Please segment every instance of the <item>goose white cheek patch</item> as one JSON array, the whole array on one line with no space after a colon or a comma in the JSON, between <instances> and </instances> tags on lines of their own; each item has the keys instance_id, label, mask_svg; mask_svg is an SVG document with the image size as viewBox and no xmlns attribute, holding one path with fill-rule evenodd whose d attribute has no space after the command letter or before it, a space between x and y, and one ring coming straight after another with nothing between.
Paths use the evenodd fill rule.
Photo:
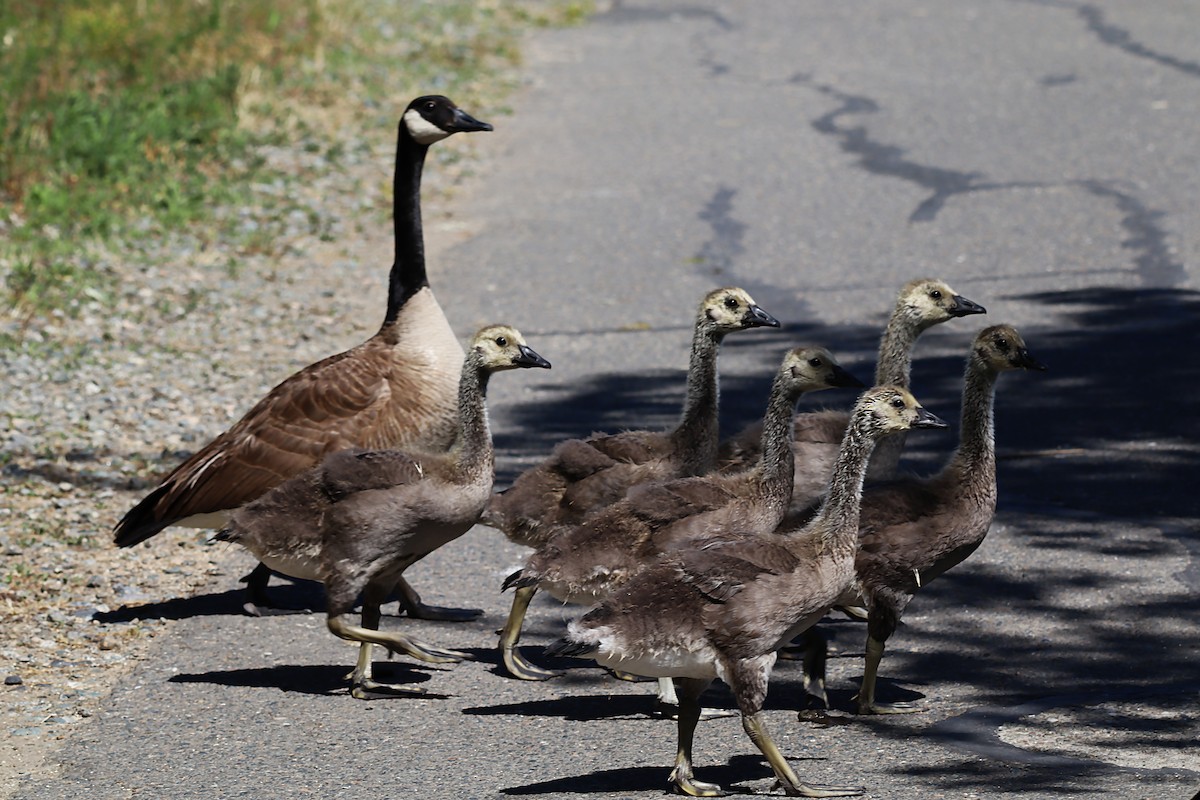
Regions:
<instances>
[{"instance_id":1,"label":"goose white cheek patch","mask_svg":"<svg viewBox=\"0 0 1200 800\"><path fill-rule=\"evenodd\" d=\"M403 120L406 127L413 139L420 144L429 145L451 135L427 120L416 109L410 109L404 115Z\"/></svg>"}]
</instances>

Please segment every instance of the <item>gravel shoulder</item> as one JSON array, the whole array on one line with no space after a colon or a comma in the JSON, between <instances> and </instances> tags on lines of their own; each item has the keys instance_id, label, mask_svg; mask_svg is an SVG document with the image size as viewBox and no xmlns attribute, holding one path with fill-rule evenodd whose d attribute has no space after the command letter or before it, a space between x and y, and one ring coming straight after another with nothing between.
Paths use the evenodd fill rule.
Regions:
<instances>
[{"instance_id":1,"label":"gravel shoulder","mask_svg":"<svg viewBox=\"0 0 1200 800\"><path fill-rule=\"evenodd\" d=\"M181 459L231 424L270 387L304 365L363 340L374 332L391 253L390 180L394 142L391 125L351 134L336 165L303 150L273 149L263 154L294 178L255 190L263 194L288 192L320 217L294 211L283 222L285 246L270 254L249 252L241 245L193 234L96 254L97 266L117 272L122 293L113 311L93 302L79 319L56 318L30 333L22 350L0 354L4 389L0 404L0 675L5 702L0 705L0 797L9 796L22 776L37 772L55 746L87 720L111 687L171 624L170 601L214 586L229 591L254 562L238 550L207 544L208 531L173 529L129 551L113 548L109 532L120 516ZM462 234L446 202L457 192L468 191L475 144L458 137L440 145L426 170L424 212L431 271L436 273L437 253ZM245 226L258 224L254 207L220 211L245 216ZM137 609L160 603L160 614L138 616Z\"/></svg>"}]
</instances>

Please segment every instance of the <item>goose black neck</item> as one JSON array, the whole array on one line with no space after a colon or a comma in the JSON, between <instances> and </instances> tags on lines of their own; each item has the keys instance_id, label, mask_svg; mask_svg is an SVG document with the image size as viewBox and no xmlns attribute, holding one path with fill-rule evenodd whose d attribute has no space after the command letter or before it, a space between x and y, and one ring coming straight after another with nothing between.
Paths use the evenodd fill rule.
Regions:
<instances>
[{"instance_id":1,"label":"goose black neck","mask_svg":"<svg viewBox=\"0 0 1200 800\"><path fill-rule=\"evenodd\" d=\"M422 288L428 285L425 260L420 202L422 172L428 146L417 143L409 134L403 120L399 127L393 185L394 260L389 279L387 310L384 322L385 326L395 322L403 305Z\"/></svg>"}]
</instances>

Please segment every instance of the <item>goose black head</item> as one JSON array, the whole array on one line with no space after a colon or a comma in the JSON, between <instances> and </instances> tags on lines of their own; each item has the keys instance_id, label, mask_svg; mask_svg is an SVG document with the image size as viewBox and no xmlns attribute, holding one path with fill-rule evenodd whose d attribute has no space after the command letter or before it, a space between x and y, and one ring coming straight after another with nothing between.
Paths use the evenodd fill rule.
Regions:
<instances>
[{"instance_id":1,"label":"goose black head","mask_svg":"<svg viewBox=\"0 0 1200 800\"><path fill-rule=\"evenodd\" d=\"M419 144L427 146L458 132L493 131L493 125L478 120L459 108L447 97L440 95L429 95L416 98L410 103L402 116L402 125L413 140Z\"/></svg>"}]
</instances>

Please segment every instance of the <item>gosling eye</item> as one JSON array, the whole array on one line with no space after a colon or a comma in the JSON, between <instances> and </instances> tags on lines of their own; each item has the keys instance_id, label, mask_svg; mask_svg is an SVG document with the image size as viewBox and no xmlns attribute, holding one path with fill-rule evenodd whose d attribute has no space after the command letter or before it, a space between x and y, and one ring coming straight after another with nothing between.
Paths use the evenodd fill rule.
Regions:
<instances>
[{"instance_id":1,"label":"gosling eye","mask_svg":"<svg viewBox=\"0 0 1200 800\"><path fill-rule=\"evenodd\" d=\"M1007 353L1009 351L1010 347L1009 343L1006 338L1002 337L998 337L995 341L996 346L999 351L1003 353Z\"/></svg>"},{"instance_id":2,"label":"gosling eye","mask_svg":"<svg viewBox=\"0 0 1200 800\"><path fill-rule=\"evenodd\" d=\"M935 289L930 292L930 297L936 300L942 299L942 293L939 289Z\"/></svg>"},{"instance_id":3,"label":"gosling eye","mask_svg":"<svg viewBox=\"0 0 1200 800\"><path fill-rule=\"evenodd\" d=\"M904 408L905 404L901 398L897 397L891 401L891 405L895 408L900 409Z\"/></svg>"},{"instance_id":4,"label":"gosling eye","mask_svg":"<svg viewBox=\"0 0 1200 800\"><path fill-rule=\"evenodd\" d=\"M505 336L498 336L495 340L496 344L501 347L505 347L509 344Z\"/></svg>"},{"instance_id":5,"label":"gosling eye","mask_svg":"<svg viewBox=\"0 0 1200 800\"><path fill-rule=\"evenodd\" d=\"M734 309L738 308L739 304L737 299L731 296L725 298L724 305L730 309Z\"/></svg>"},{"instance_id":6,"label":"gosling eye","mask_svg":"<svg viewBox=\"0 0 1200 800\"><path fill-rule=\"evenodd\" d=\"M814 367L818 367L822 366L822 362L821 358L817 357L812 357L809 361L810 366Z\"/></svg>"}]
</instances>

